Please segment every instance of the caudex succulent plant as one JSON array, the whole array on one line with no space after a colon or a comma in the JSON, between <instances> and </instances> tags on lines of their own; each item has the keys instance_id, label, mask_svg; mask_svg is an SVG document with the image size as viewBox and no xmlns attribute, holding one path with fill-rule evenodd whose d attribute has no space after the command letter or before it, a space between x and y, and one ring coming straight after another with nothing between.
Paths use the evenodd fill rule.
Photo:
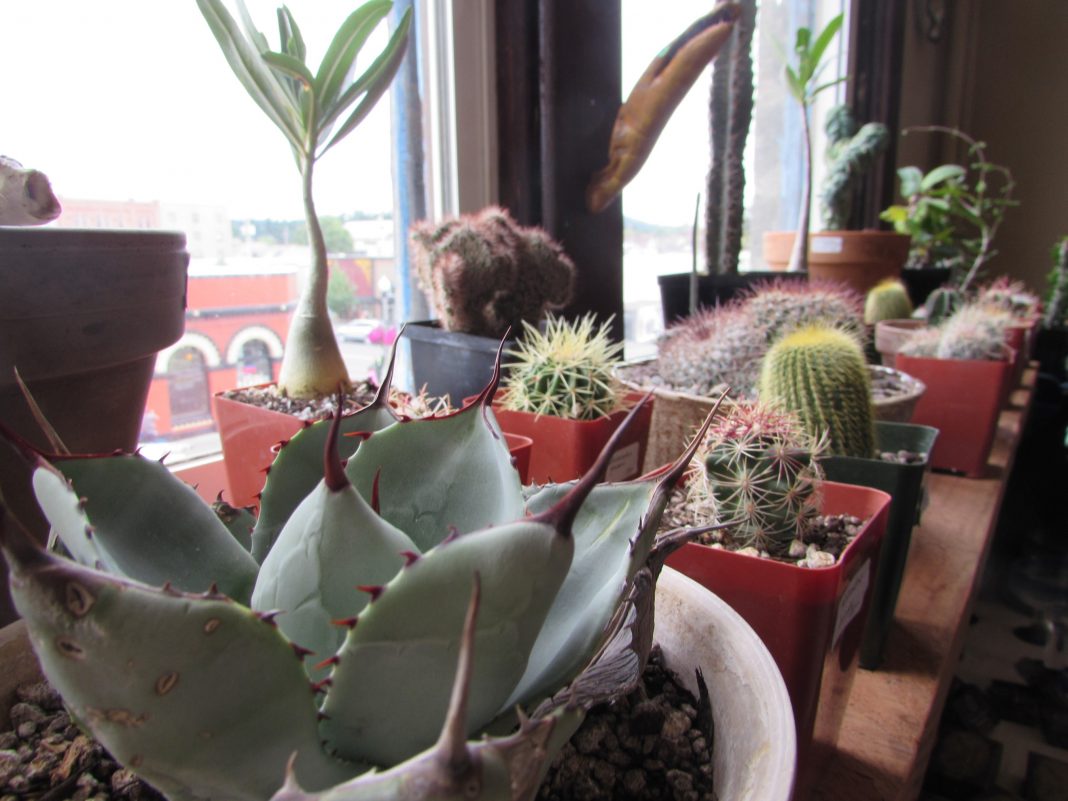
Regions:
<instances>
[{"instance_id":1,"label":"caudex succulent plant","mask_svg":"<svg viewBox=\"0 0 1068 801\"><path fill-rule=\"evenodd\" d=\"M518 339L516 348L508 352L515 360L510 363L502 405L505 409L548 415L576 420L591 420L609 415L620 407L621 388L613 369L620 359L624 344L611 340L611 319L597 327L595 315L588 314L574 322L552 316L547 320L544 333L525 321L523 335Z\"/></svg>"},{"instance_id":2,"label":"caudex succulent plant","mask_svg":"<svg viewBox=\"0 0 1068 801\"><path fill-rule=\"evenodd\" d=\"M760 398L797 414L805 428L813 435L826 431L828 435L828 452L833 455L872 458L875 454L875 438L871 380L861 346L847 333L825 325L812 325L792 331L772 346L763 362L760 385Z\"/></svg>"},{"instance_id":3,"label":"caudex succulent plant","mask_svg":"<svg viewBox=\"0 0 1068 801\"><path fill-rule=\"evenodd\" d=\"M266 37L256 28L242 0L238 0L240 26L221 0L196 0L234 74L267 117L281 130L290 146L302 179L303 200L312 258L311 271L294 311L278 381L279 393L298 398L316 398L331 395L340 384L349 387L349 377L332 328L327 308L328 276L327 248L313 198L313 178L315 162L356 128L388 88L405 54L411 18L410 9L400 20L384 49L359 76L354 73L355 60L372 32L387 15L393 4L387 0L370 0L347 16L329 46L317 71L314 75L306 63L306 46L296 20L285 5L278 10L279 50L271 50Z\"/></svg>"},{"instance_id":4,"label":"caudex succulent plant","mask_svg":"<svg viewBox=\"0 0 1068 801\"><path fill-rule=\"evenodd\" d=\"M523 490L490 408L500 371L474 403L449 416L397 420L386 404L388 388L366 409L308 426L282 446L264 488L248 551L197 496L162 465L134 454L44 457L7 432L35 467L34 492L70 558L36 546L13 519L0 515L3 551L11 570L13 595L45 672L78 720L122 763L175 801L281 801L450 798L530 799L556 749L569 737L590 705L636 685L651 639L651 593L665 556L682 537L656 539L657 522L697 443L660 477L601 486L617 437L580 481ZM491 725L506 734L468 743ZM229 523L237 530L253 521L241 513Z\"/></svg>"},{"instance_id":5,"label":"caudex succulent plant","mask_svg":"<svg viewBox=\"0 0 1068 801\"><path fill-rule=\"evenodd\" d=\"M414 264L418 278L445 329L500 339L509 329L518 333L524 322L537 325L550 310L563 307L571 298L575 267L559 244L540 228L519 226L505 210L498 207L488 207L477 213L449 219L439 223L421 222L413 225L410 232Z\"/></svg>"},{"instance_id":6,"label":"caudex succulent plant","mask_svg":"<svg viewBox=\"0 0 1068 801\"><path fill-rule=\"evenodd\" d=\"M703 517L735 521L730 536L735 544L778 556L787 555L792 541L802 538L819 512L823 475L818 460L825 446L824 439L811 436L796 416L762 401L732 405L710 428L698 451L699 464L692 469L687 488L689 504Z\"/></svg>"}]
</instances>

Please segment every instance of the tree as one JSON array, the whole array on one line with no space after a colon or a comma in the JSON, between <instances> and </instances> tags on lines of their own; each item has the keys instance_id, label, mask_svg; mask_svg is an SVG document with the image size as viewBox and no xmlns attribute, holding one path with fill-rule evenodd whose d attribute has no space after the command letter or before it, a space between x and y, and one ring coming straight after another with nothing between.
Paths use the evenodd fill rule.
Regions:
<instances>
[{"instance_id":1,"label":"tree","mask_svg":"<svg viewBox=\"0 0 1068 801\"><path fill-rule=\"evenodd\" d=\"M343 270L335 266L330 269L327 292L327 307L341 319L348 319L354 314L357 303L357 295L352 282Z\"/></svg>"}]
</instances>

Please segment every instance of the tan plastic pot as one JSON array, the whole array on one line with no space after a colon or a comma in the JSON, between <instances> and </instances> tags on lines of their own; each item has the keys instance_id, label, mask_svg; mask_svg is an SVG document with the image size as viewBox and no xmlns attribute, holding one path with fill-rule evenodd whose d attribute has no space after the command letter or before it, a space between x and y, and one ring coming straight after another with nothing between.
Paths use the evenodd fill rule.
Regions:
<instances>
[{"instance_id":1,"label":"tan plastic pot","mask_svg":"<svg viewBox=\"0 0 1068 801\"><path fill-rule=\"evenodd\" d=\"M917 331L926 327L926 321L920 319L904 318L878 321L874 327L874 342L876 350L880 353L884 366L894 367L896 354L907 340Z\"/></svg>"},{"instance_id":2,"label":"tan plastic pot","mask_svg":"<svg viewBox=\"0 0 1068 801\"><path fill-rule=\"evenodd\" d=\"M120 231L35 228L0 229L0 271L4 287L0 294L0 420L44 449L48 445L13 379L16 366L44 413L68 448L77 452L105 452L135 449L158 351L176 342L183 332L188 258L184 234L158 231ZM14 514L41 538L48 528L31 497L28 469L10 448L0 448L0 486ZM13 619L4 578L0 578L0 623Z\"/></svg>"},{"instance_id":3,"label":"tan plastic pot","mask_svg":"<svg viewBox=\"0 0 1068 801\"><path fill-rule=\"evenodd\" d=\"M865 231L830 231L811 233L809 239L808 272L809 280L828 280L846 284L863 295L883 279L900 276L909 250L910 238L906 235L883 231L869 230ZM786 270L796 234L792 232L766 232L763 239L764 259L772 270Z\"/></svg>"}]
</instances>

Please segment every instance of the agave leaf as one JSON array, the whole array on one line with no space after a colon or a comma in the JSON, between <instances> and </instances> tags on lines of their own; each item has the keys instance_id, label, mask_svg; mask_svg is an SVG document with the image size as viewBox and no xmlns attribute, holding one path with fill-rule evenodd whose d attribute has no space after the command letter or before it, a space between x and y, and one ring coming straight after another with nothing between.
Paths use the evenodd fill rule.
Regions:
<instances>
[{"instance_id":1,"label":"agave leaf","mask_svg":"<svg viewBox=\"0 0 1068 801\"><path fill-rule=\"evenodd\" d=\"M364 442L349 461L345 472L365 499L371 499L375 477L379 475L379 507L382 517L409 535L420 551L426 552L446 537L451 529L467 532L519 519L523 514L523 501L520 481L500 429L487 404L475 403L447 417L415 420L379 431Z\"/></svg>"},{"instance_id":2,"label":"agave leaf","mask_svg":"<svg viewBox=\"0 0 1068 801\"><path fill-rule=\"evenodd\" d=\"M384 50L350 90L345 92L344 101L337 104L337 114L341 113L358 93L365 90L365 95L345 122L324 147L320 150L319 155L327 151L344 138L363 120L387 89L399 69L407 50L408 34L411 22L411 9L405 13Z\"/></svg>"},{"instance_id":3,"label":"agave leaf","mask_svg":"<svg viewBox=\"0 0 1068 801\"><path fill-rule=\"evenodd\" d=\"M32 475L32 487L39 504L49 520L52 532L63 544L73 559L83 565L100 569L119 575L123 574L95 536L83 505L65 476L42 459Z\"/></svg>"},{"instance_id":4,"label":"agave leaf","mask_svg":"<svg viewBox=\"0 0 1068 801\"><path fill-rule=\"evenodd\" d=\"M310 494L323 475L323 456L330 430L330 420L323 420L301 430L281 448L268 474L262 495L260 513L252 535L253 555L260 563L265 559L284 526L303 499ZM396 422L396 418L385 404L374 404L342 418L341 431L343 435L378 431ZM361 441L359 436L342 436L339 443L341 459L350 458Z\"/></svg>"},{"instance_id":5,"label":"agave leaf","mask_svg":"<svg viewBox=\"0 0 1068 801\"><path fill-rule=\"evenodd\" d=\"M300 118L300 110L262 59L258 47L247 40L234 20L220 0L197 0L198 5L233 71L251 97L282 132L295 150L303 154L305 145Z\"/></svg>"},{"instance_id":6,"label":"agave leaf","mask_svg":"<svg viewBox=\"0 0 1068 801\"><path fill-rule=\"evenodd\" d=\"M39 468L40 479L35 478L35 493L43 511L73 555L83 551L84 529L69 513L71 499L85 498L85 515L93 527L92 537L103 556L103 568L119 575L157 586L169 581L181 591L202 592L216 584L223 593L245 604L250 596L257 572L256 563L191 487L179 480L163 464L135 455L121 454L112 456L56 459L56 466L72 483L72 488L60 493L45 468Z\"/></svg>"},{"instance_id":7,"label":"agave leaf","mask_svg":"<svg viewBox=\"0 0 1068 801\"><path fill-rule=\"evenodd\" d=\"M387 15L392 5L390 0L373 0L359 7L343 22L324 55L315 79L315 89L323 109L331 109L341 93L342 87L352 69L356 57L372 31Z\"/></svg>"},{"instance_id":8,"label":"agave leaf","mask_svg":"<svg viewBox=\"0 0 1068 801\"><path fill-rule=\"evenodd\" d=\"M255 525L256 519L251 507L234 507L222 500L222 492L218 498L211 507L216 516L220 520L230 533L246 552L251 552L251 533Z\"/></svg>"},{"instance_id":9,"label":"agave leaf","mask_svg":"<svg viewBox=\"0 0 1068 801\"><path fill-rule=\"evenodd\" d=\"M252 596L252 608L264 611L275 609L286 610L278 619L283 634L313 652L306 660L306 666L313 679L324 678L326 669L313 666L338 651L347 630L330 622L358 614L368 602L368 595L357 590L357 586L385 584L395 576L405 561L404 552L417 552L416 547L404 533L382 520L351 485L335 491L321 483L297 508L262 565Z\"/></svg>"},{"instance_id":10,"label":"agave leaf","mask_svg":"<svg viewBox=\"0 0 1068 801\"><path fill-rule=\"evenodd\" d=\"M466 731L474 732L493 719L523 673L531 648L572 561L573 539L556 531L553 525L533 519L498 526L462 536L439 546L403 570L360 615L341 649L324 705L323 733L338 752L389 767L434 744L447 709L471 584L456 577L479 575L481 582L482 610L477 623L473 685L478 688L468 711Z\"/></svg>"},{"instance_id":11,"label":"agave leaf","mask_svg":"<svg viewBox=\"0 0 1068 801\"><path fill-rule=\"evenodd\" d=\"M46 675L63 697L74 716L117 758L173 800L207 798L258 801L268 797L282 782L280 767L291 753L297 753L296 770L304 783L321 789L353 775L355 766L341 766L323 755L317 733L317 713L306 675L289 644L276 628L221 595L194 596L123 581L51 555L34 545L8 521L0 521L6 556L12 569L12 593Z\"/></svg>"}]
</instances>

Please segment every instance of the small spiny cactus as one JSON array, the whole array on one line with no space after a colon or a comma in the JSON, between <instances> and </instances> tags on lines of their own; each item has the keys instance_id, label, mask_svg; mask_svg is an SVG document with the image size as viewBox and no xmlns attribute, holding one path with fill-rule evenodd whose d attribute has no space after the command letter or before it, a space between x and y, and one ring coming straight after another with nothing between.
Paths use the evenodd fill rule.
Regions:
<instances>
[{"instance_id":1,"label":"small spiny cactus","mask_svg":"<svg viewBox=\"0 0 1068 801\"><path fill-rule=\"evenodd\" d=\"M830 454L868 458L875 454L874 420L870 377L860 345L846 333L827 326L814 325L793 331L771 347L763 363L760 387L760 397L798 414L810 434L828 431Z\"/></svg>"},{"instance_id":2,"label":"small spiny cactus","mask_svg":"<svg viewBox=\"0 0 1068 801\"><path fill-rule=\"evenodd\" d=\"M885 279L869 291L866 297L864 312L864 323L869 326L884 320L910 318L913 312L913 307L906 288L899 279Z\"/></svg>"},{"instance_id":3,"label":"small spiny cactus","mask_svg":"<svg viewBox=\"0 0 1068 801\"><path fill-rule=\"evenodd\" d=\"M421 222L412 226L410 235L414 264L418 278L446 330L499 338L509 329L520 331L522 322L537 324L549 310L563 307L571 297L575 267L561 247L540 229L519 226L501 207L489 207L473 215L465 215L439 223Z\"/></svg>"},{"instance_id":4,"label":"small spiny cactus","mask_svg":"<svg viewBox=\"0 0 1068 801\"><path fill-rule=\"evenodd\" d=\"M859 294L843 285L832 282L802 282L778 280L757 285L743 300L743 307L754 318L766 326L766 340L769 345L793 329L814 323L827 323L845 331L862 342L866 336L863 320L862 299Z\"/></svg>"},{"instance_id":5,"label":"small spiny cactus","mask_svg":"<svg viewBox=\"0 0 1068 801\"><path fill-rule=\"evenodd\" d=\"M688 501L701 515L724 522L738 521L731 531L731 539L739 546L752 547L776 556L786 555L793 540L802 539L819 510L823 476L818 461L825 443L807 432L796 416L759 401L736 404L714 424L698 452L699 464L691 472L688 488Z\"/></svg>"},{"instance_id":6,"label":"small spiny cactus","mask_svg":"<svg viewBox=\"0 0 1068 801\"><path fill-rule=\"evenodd\" d=\"M620 406L620 385L613 371L620 358L623 344L611 341L611 319L597 328L594 314L588 314L573 323L563 318L549 317L544 333L527 323L522 337L509 355L513 357L502 403L503 408L578 420L590 420L607 416Z\"/></svg>"},{"instance_id":7,"label":"small spiny cactus","mask_svg":"<svg viewBox=\"0 0 1068 801\"><path fill-rule=\"evenodd\" d=\"M916 332L903 345L900 352L908 356L947 359L976 360L1003 360L1007 357L1006 343L1006 329L1012 319L1007 313L974 304L970 304L963 307L937 327Z\"/></svg>"},{"instance_id":8,"label":"small spiny cactus","mask_svg":"<svg viewBox=\"0 0 1068 801\"><path fill-rule=\"evenodd\" d=\"M1040 303L1038 296L1029 290L1023 282L1013 280L1005 276L1001 276L978 290L976 298L976 302L980 305L1003 311L1017 318L1024 318L1036 313L1039 309Z\"/></svg>"}]
</instances>

